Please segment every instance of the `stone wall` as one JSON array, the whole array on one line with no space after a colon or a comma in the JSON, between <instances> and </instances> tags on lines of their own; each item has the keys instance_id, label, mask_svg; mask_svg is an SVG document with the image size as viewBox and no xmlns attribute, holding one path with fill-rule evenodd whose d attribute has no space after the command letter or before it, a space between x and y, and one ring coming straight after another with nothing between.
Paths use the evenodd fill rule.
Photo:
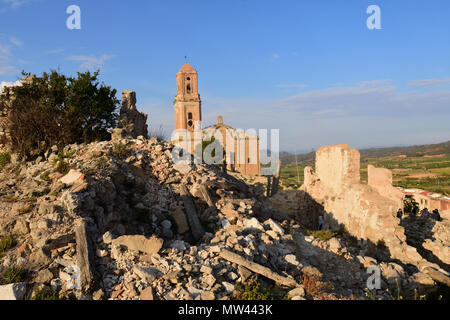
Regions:
<instances>
[{"instance_id":1,"label":"stone wall","mask_svg":"<svg viewBox=\"0 0 450 320\"><path fill-rule=\"evenodd\" d=\"M358 150L351 148L345 144L342 145L328 146L321 147L317 152L316 157L316 172L317 178L321 181L323 185L329 188L335 192L340 192L343 186L359 183L360 179L359 168L360 170L360 155Z\"/></svg>"},{"instance_id":2,"label":"stone wall","mask_svg":"<svg viewBox=\"0 0 450 320\"><path fill-rule=\"evenodd\" d=\"M379 192L389 181L389 173L383 170L371 169L371 185L364 185L360 183L360 158L359 151L345 144L322 147L317 151L316 156L315 173L312 167L305 167L305 182L300 189L309 194L312 198L323 206L325 213L325 226L331 229L336 229L343 225L353 235L360 239L365 239L375 243L384 242L390 251L392 257L406 263L416 263L424 259L418 254L416 249L407 245L404 230L399 224L399 219L395 217L399 204L394 195L392 184L386 191Z\"/></svg>"},{"instance_id":3,"label":"stone wall","mask_svg":"<svg viewBox=\"0 0 450 320\"><path fill-rule=\"evenodd\" d=\"M369 164L368 169L368 185L376 189L379 194L396 202L398 208L403 208L403 202L404 193L392 186L392 171L388 169L382 168L377 168Z\"/></svg>"},{"instance_id":4,"label":"stone wall","mask_svg":"<svg viewBox=\"0 0 450 320\"><path fill-rule=\"evenodd\" d=\"M136 103L136 92L128 90L124 90L122 93L122 106L120 110L119 123L118 127L126 129L131 136L135 138L139 136L143 136L148 139L148 128L146 123L148 115L144 113L137 110Z\"/></svg>"}]
</instances>

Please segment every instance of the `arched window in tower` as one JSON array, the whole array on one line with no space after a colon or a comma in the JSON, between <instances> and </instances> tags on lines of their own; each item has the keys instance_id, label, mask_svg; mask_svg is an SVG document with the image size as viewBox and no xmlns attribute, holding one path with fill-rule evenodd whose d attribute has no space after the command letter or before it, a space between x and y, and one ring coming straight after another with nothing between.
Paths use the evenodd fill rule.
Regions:
<instances>
[{"instance_id":1,"label":"arched window in tower","mask_svg":"<svg viewBox=\"0 0 450 320\"><path fill-rule=\"evenodd\" d=\"M187 85L186 86L186 91L188 94L191 93L191 86L190 82L191 78L189 77L187 77L186 80Z\"/></svg>"},{"instance_id":2,"label":"arched window in tower","mask_svg":"<svg viewBox=\"0 0 450 320\"><path fill-rule=\"evenodd\" d=\"M190 111L188 114L188 123L187 121L188 127L192 127L193 125L193 120L192 122L193 116L193 115Z\"/></svg>"}]
</instances>

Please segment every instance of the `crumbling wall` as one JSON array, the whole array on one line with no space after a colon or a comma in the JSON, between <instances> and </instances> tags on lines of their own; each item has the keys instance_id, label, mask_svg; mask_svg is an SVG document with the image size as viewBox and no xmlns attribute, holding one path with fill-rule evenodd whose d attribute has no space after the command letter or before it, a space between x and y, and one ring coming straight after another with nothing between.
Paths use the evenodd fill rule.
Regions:
<instances>
[{"instance_id":1,"label":"crumbling wall","mask_svg":"<svg viewBox=\"0 0 450 320\"><path fill-rule=\"evenodd\" d=\"M324 185L332 190L336 193L340 192L344 186L355 184L359 184L360 178L359 170L360 168L360 155L358 150L351 148L345 144L342 145L328 146L321 147L317 152L316 157L316 173L317 177Z\"/></svg>"},{"instance_id":2,"label":"crumbling wall","mask_svg":"<svg viewBox=\"0 0 450 320\"><path fill-rule=\"evenodd\" d=\"M318 224L318 216L324 213L322 206L312 199L306 192L299 190L284 190L277 193L273 196L266 199L264 203L265 208L271 209L282 213L289 217L298 219L302 226L313 230Z\"/></svg>"},{"instance_id":3,"label":"crumbling wall","mask_svg":"<svg viewBox=\"0 0 450 320\"><path fill-rule=\"evenodd\" d=\"M394 201L397 205L398 208L402 208L403 193L399 190L392 186L392 171L388 169L382 168L377 168L369 164L368 169L368 185L376 189L379 194Z\"/></svg>"},{"instance_id":4,"label":"crumbling wall","mask_svg":"<svg viewBox=\"0 0 450 320\"><path fill-rule=\"evenodd\" d=\"M367 239L374 243L383 241L390 251L392 257L408 263L417 263L423 259L414 248L407 245L404 230L399 224L399 220L395 214L398 208L398 202L394 195L392 184L387 191L379 192L389 181L389 174L385 172L371 169L372 176L371 181L372 185L366 185L360 184L360 158L359 151L344 144L321 147L316 154L316 170L310 167L305 167L305 182L300 189L305 191L316 201L322 205L325 211L325 226L335 230L343 224L350 233L360 239Z\"/></svg>"},{"instance_id":5,"label":"crumbling wall","mask_svg":"<svg viewBox=\"0 0 450 320\"><path fill-rule=\"evenodd\" d=\"M122 106L120 112L119 123L118 128L124 128L134 139L141 135L148 139L148 128L146 123L148 115L144 113L137 110L136 103L136 92L129 90L123 90L122 95Z\"/></svg>"}]
</instances>

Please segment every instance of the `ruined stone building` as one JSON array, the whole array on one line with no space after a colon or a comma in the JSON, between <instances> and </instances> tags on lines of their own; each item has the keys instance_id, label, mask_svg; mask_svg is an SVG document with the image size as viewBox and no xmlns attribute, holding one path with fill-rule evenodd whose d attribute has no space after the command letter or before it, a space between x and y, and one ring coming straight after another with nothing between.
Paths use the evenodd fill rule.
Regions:
<instances>
[{"instance_id":1,"label":"ruined stone building","mask_svg":"<svg viewBox=\"0 0 450 320\"><path fill-rule=\"evenodd\" d=\"M360 239L365 239L375 243L383 242L390 252L392 258L397 259L405 263L411 263L417 265L429 265L414 248L406 243L405 231L396 215L397 208L402 208L403 192L392 186L392 174L390 170L382 168L368 167L368 185L360 183L360 152L346 144L321 147L316 154L315 170L311 167L305 167L305 179L301 189L305 192L318 204L322 206L326 227L334 229L344 226L353 235ZM443 261L449 261L449 250L448 246L435 241L426 247Z\"/></svg>"},{"instance_id":2,"label":"ruined stone building","mask_svg":"<svg viewBox=\"0 0 450 320\"><path fill-rule=\"evenodd\" d=\"M236 171L246 175L255 176L260 175L259 137L254 133L236 129L223 123L223 117L218 115L217 123L202 130L201 126L202 116L202 111L200 95L198 91L198 73L190 64L185 63L176 75L177 85L177 94L174 101L174 110L176 137L174 139L175 143L192 154L198 155L198 150L202 150L202 141L210 141L214 137L215 140L219 141L223 148L228 170ZM219 159L218 163L222 163L222 159Z\"/></svg>"},{"instance_id":3,"label":"ruined stone building","mask_svg":"<svg viewBox=\"0 0 450 320\"><path fill-rule=\"evenodd\" d=\"M120 112L118 127L126 129L129 134L135 138L141 136L148 138L148 128L146 123L148 115L144 113L137 110L136 103L136 92L128 90L123 90L122 95L122 106Z\"/></svg>"}]
</instances>

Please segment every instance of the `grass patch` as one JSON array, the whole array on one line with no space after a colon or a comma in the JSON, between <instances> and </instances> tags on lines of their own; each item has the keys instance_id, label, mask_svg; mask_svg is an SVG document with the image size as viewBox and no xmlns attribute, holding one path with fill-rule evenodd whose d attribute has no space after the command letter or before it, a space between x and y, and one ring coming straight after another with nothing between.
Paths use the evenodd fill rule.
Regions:
<instances>
[{"instance_id":1,"label":"grass patch","mask_svg":"<svg viewBox=\"0 0 450 320\"><path fill-rule=\"evenodd\" d=\"M67 152L59 151L57 157L53 159L53 162L56 163L60 161L64 161L64 159L70 159L74 157L75 151L69 151Z\"/></svg>"},{"instance_id":2,"label":"grass patch","mask_svg":"<svg viewBox=\"0 0 450 320\"><path fill-rule=\"evenodd\" d=\"M25 277L26 273L25 269L21 267L17 266L12 266L5 268L5 270L1 272L0 277L0 284L5 285L13 283L22 282Z\"/></svg>"},{"instance_id":3,"label":"grass patch","mask_svg":"<svg viewBox=\"0 0 450 320\"><path fill-rule=\"evenodd\" d=\"M129 152L127 145L120 142L121 143L114 143L113 146L113 151L116 155L117 157L122 158L122 159L127 157Z\"/></svg>"},{"instance_id":4,"label":"grass patch","mask_svg":"<svg viewBox=\"0 0 450 320\"><path fill-rule=\"evenodd\" d=\"M6 235L0 236L0 254L5 252L10 249L14 247L16 244L15 236L12 234L8 234Z\"/></svg>"},{"instance_id":5,"label":"grass patch","mask_svg":"<svg viewBox=\"0 0 450 320\"><path fill-rule=\"evenodd\" d=\"M58 196L60 191L57 189L54 190L49 193L50 196L54 196L57 197Z\"/></svg>"},{"instance_id":6,"label":"grass patch","mask_svg":"<svg viewBox=\"0 0 450 320\"><path fill-rule=\"evenodd\" d=\"M334 237L335 237L339 234L337 232L333 232L329 230L305 230L305 234L309 236L312 236L319 239L323 241L327 241Z\"/></svg>"},{"instance_id":7,"label":"grass patch","mask_svg":"<svg viewBox=\"0 0 450 320\"><path fill-rule=\"evenodd\" d=\"M39 301L46 300L61 300L57 292L48 287L43 287L43 288L35 290L35 291L31 299L32 300L41 300Z\"/></svg>"},{"instance_id":8,"label":"grass patch","mask_svg":"<svg viewBox=\"0 0 450 320\"><path fill-rule=\"evenodd\" d=\"M58 172L64 175L65 175L70 171L70 167L68 163L67 163L63 160L59 160L57 163L56 168L55 166L54 172Z\"/></svg>"},{"instance_id":9,"label":"grass patch","mask_svg":"<svg viewBox=\"0 0 450 320\"><path fill-rule=\"evenodd\" d=\"M4 153L0 153L0 171L2 171L5 165L9 163L11 160L11 156L10 152L2 152Z\"/></svg>"},{"instance_id":10,"label":"grass patch","mask_svg":"<svg viewBox=\"0 0 450 320\"><path fill-rule=\"evenodd\" d=\"M249 285L243 284L238 282L235 286L235 289L237 293L237 300L276 300L285 299L285 295L282 290L276 287L269 289L261 287L260 283Z\"/></svg>"},{"instance_id":11,"label":"grass patch","mask_svg":"<svg viewBox=\"0 0 450 320\"><path fill-rule=\"evenodd\" d=\"M51 172L48 171L44 172L44 173L40 175L40 179L44 181L49 182L51 181L51 178L49 177L50 173Z\"/></svg>"},{"instance_id":12,"label":"grass patch","mask_svg":"<svg viewBox=\"0 0 450 320\"><path fill-rule=\"evenodd\" d=\"M95 160L95 161L94 165L97 170L99 170L107 168L109 164L109 159L105 156L104 156Z\"/></svg>"}]
</instances>

